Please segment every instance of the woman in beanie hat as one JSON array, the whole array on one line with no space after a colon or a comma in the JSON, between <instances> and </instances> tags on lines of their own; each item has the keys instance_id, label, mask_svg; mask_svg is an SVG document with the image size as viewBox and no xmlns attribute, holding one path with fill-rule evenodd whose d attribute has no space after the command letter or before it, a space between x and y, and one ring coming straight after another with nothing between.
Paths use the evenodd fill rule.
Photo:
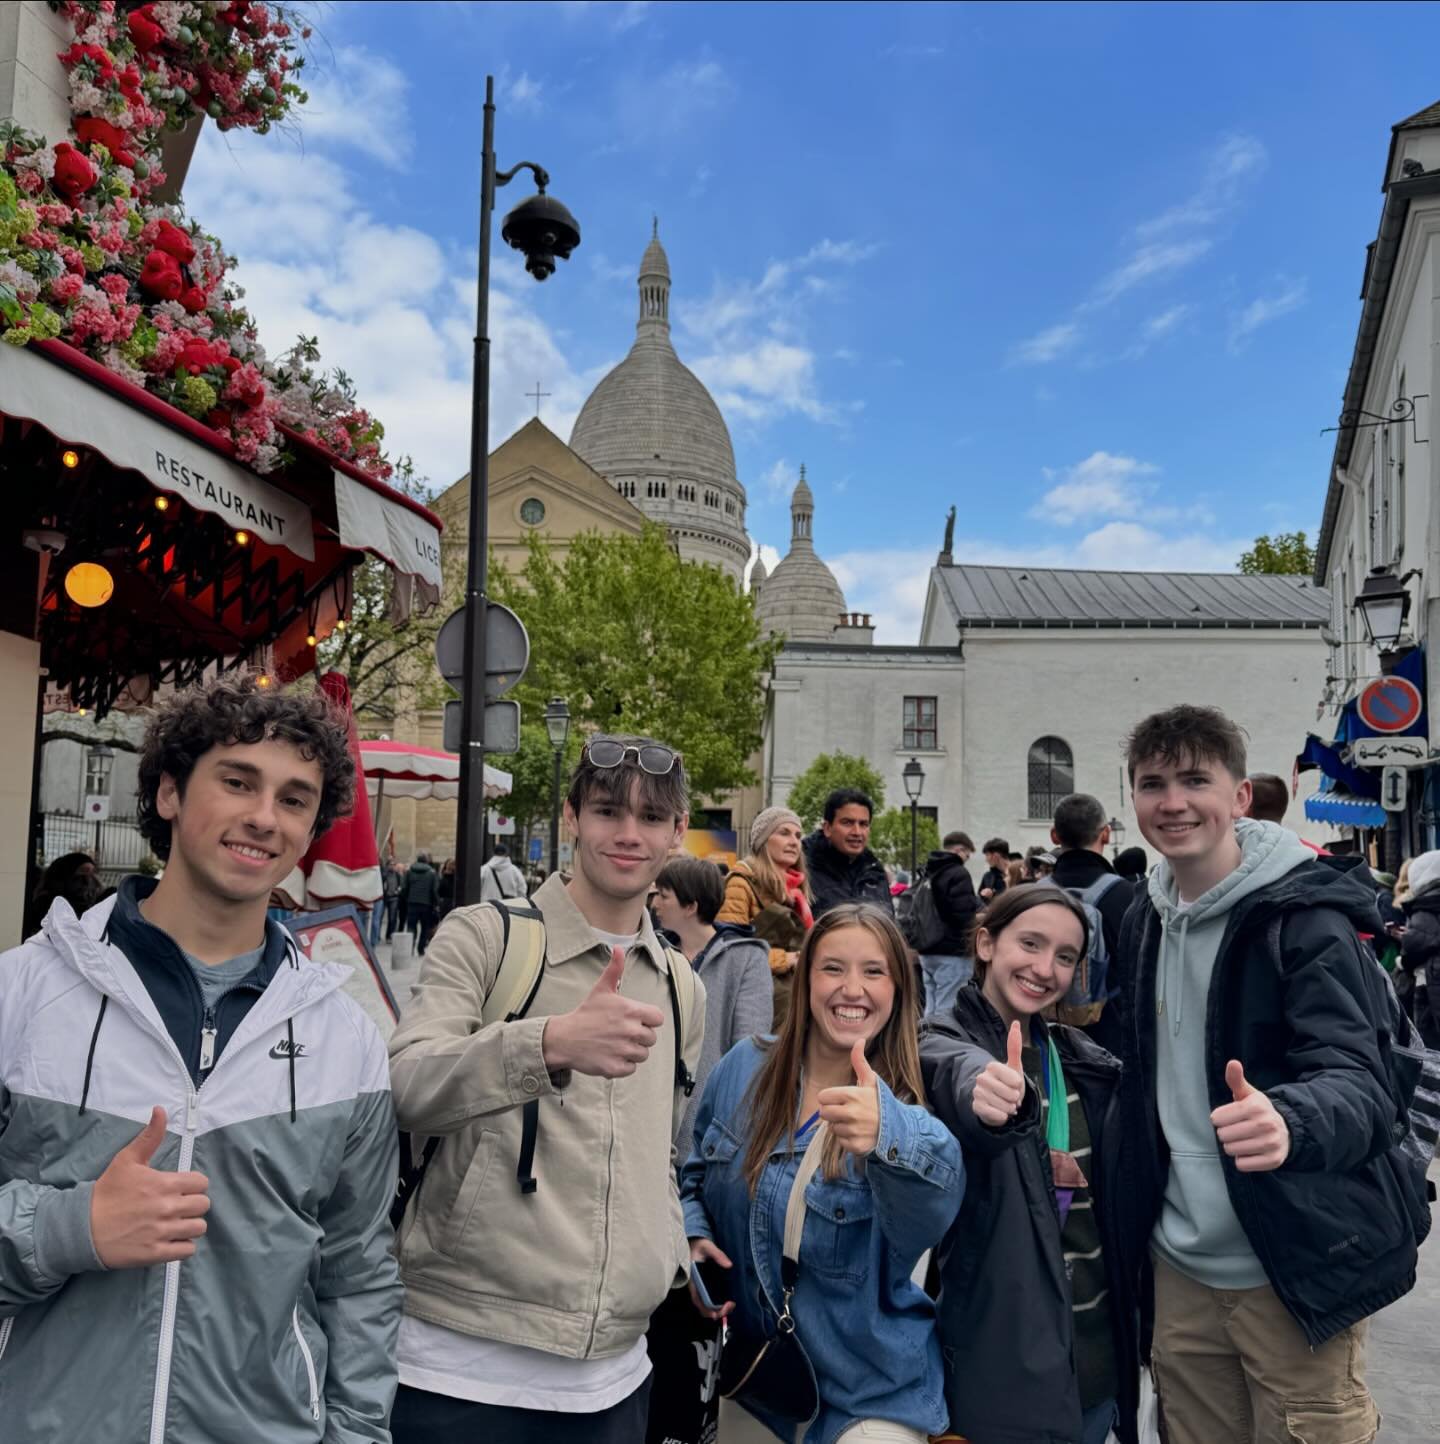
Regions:
<instances>
[{"instance_id":1,"label":"woman in beanie hat","mask_svg":"<svg viewBox=\"0 0 1440 1444\"><path fill-rule=\"evenodd\" d=\"M725 897L716 921L750 925L770 946L770 967L775 979L775 1028L780 1029L788 1006L790 982L801 941L813 923L810 889L804 863L802 822L796 813L785 807L769 807L757 815L750 828L750 852L731 870L726 880Z\"/></svg>"}]
</instances>

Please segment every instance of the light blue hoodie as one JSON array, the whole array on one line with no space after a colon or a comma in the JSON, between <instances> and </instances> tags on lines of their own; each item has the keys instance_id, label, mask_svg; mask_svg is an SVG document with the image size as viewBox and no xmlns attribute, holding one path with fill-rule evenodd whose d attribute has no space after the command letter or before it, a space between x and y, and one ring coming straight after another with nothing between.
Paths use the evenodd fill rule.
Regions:
<instances>
[{"instance_id":1,"label":"light blue hoodie","mask_svg":"<svg viewBox=\"0 0 1440 1444\"><path fill-rule=\"evenodd\" d=\"M1212 1124L1206 1065L1206 1021L1211 979L1230 910L1242 899L1272 884L1315 855L1291 832L1273 823L1242 820L1235 825L1243 860L1237 869L1188 906L1181 906L1172 869L1164 860L1149 875L1149 896L1162 925L1156 976L1156 1086L1159 1117L1171 1156L1162 1210L1150 1241L1157 1252L1178 1271L1211 1288L1228 1289L1259 1287L1267 1278L1230 1203L1217 1136Z\"/></svg>"}]
</instances>

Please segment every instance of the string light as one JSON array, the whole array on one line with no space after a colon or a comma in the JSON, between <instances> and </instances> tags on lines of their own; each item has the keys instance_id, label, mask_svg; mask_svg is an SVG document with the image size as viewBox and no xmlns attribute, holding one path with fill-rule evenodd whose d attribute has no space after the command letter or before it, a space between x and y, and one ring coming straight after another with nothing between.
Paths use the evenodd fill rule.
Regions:
<instances>
[{"instance_id":1,"label":"string light","mask_svg":"<svg viewBox=\"0 0 1440 1444\"><path fill-rule=\"evenodd\" d=\"M268 688L271 684L272 680L268 674L260 673L255 679L257 688Z\"/></svg>"},{"instance_id":2,"label":"string light","mask_svg":"<svg viewBox=\"0 0 1440 1444\"><path fill-rule=\"evenodd\" d=\"M162 494L154 497L154 505L157 510L163 512L168 510L171 504L170 498Z\"/></svg>"},{"instance_id":3,"label":"string light","mask_svg":"<svg viewBox=\"0 0 1440 1444\"><path fill-rule=\"evenodd\" d=\"M65 449L61 454L61 461L63 466L68 469L74 469L78 467L80 462L80 457L77 451L73 449Z\"/></svg>"},{"instance_id":4,"label":"string light","mask_svg":"<svg viewBox=\"0 0 1440 1444\"><path fill-rule=\"evenodd\" d=\"M248 545L251 539L250 534L245 529L240 529L235 532L235 541L237 545L243 547Z\"/></svg>"},{"instance_id":5,"label":"string light","mask_svg":"<svg viewBox=\"0 0 1440 1444\"><path fill-rule=\"evenodd\" d=\"M338 619L335 625L337 630L342 631L346 630L348 624L346 619L342 617L343 618Z\"/></svg>"},{"instance_id":6,"label":"string light","mask_svg":"<svg viewBox=\"0 0 1440 1444\"><path fill-rule=\"evenodd\" d=\"M313 648L317 645L317 636L312 632L306 635L306 641L307 645Z\"/></svg>"}]
</instances>

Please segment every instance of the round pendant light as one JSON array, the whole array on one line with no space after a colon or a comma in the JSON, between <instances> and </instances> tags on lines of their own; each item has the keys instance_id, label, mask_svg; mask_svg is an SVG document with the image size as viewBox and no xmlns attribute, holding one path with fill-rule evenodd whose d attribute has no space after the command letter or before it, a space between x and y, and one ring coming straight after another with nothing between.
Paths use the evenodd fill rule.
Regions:
<instances>
[{"instance_id":1,"label":"round pendant light","mask_svg":"<svg viewBox=\"0 0 1440 1444\"><path fill-rule=\"evenodd\" d=\"M81 562L72 566L66 574L64 581L65 592L72 601L81 607L94 608L102 606L111 599L114 589L114 579L109 570L101 564L93 562Z\"/></svg>"}]
</instances>

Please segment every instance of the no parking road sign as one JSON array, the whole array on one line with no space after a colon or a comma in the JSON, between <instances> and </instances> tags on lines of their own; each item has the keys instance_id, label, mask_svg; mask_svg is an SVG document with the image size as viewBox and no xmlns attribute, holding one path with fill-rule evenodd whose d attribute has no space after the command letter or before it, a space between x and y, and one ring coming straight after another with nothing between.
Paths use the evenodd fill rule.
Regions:
<instances>
[{"instance_id":1,"label":"no parking road sign","mask_svg":"<svg viewBox=\"0 0 1440 1444\"><path fill-rule=\"evenodd\" d=\"M1360 718L1376 732L1384 734L1403 732L1418 721L1423 705L1421 694L1414 684L1400 676L1388 676L1377 679L1366 686L1359 699L1357 708Z\"/></svg>"}]
</instances>

